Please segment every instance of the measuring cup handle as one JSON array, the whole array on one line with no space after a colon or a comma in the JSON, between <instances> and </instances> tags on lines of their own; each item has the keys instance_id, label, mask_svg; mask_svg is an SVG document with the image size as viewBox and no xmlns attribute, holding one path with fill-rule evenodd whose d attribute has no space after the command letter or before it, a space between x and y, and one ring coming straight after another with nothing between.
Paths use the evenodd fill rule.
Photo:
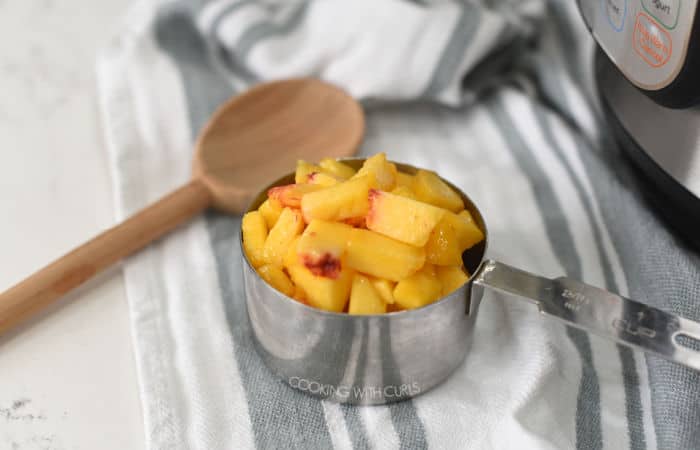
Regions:
<instances>
[{"instance_id":1,"label":"measuring cup handle","mask_svg":"<svg viewBox=\"0 0 700 450\"><path fill-rule=\"evenodd\" d=\"M536 304L541 312L576 327L634 348L638 348L700 371L700 323L683 318L566 277L551 279L532 274L499 262L487 260L482 265L474 280L475 286L494 290L531 301Z\"/></svg>"}]
</instances>

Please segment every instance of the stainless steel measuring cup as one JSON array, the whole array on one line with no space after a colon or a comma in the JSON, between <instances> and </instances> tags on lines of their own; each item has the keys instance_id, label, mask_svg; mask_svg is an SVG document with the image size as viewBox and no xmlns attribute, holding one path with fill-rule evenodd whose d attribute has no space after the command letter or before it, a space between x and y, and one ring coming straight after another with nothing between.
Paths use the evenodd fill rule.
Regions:
<instances>
[{"instance_id":1,"label":"stainless steel measuring cup","mask_svg":"<svg viewBox=\"0 0 700 450\"><path fill-rule=\"evenodd\" d=\"M483 217L472 201L456 187L450 184L463 198L465 206L485 235L485 240L463 253L463 261L471 276L467 283L446 297L419 309L376 315L362 316L328 312L307 306L282 294L259 277L245 255L241 242L241 251L246 261L243 267L247 309L258 351L270 369L292 387L318 397L351 404L383 404L412 397L430 389L444 380L461 364L469 350L478 309L484 290L489 289L534 303L543 314L595 334L700 370L700 352L692 349L700 346L700 324L565 277L549 279L485 258L488 235ZM268 187L294 183L294 173L277 180L260 193L248 210L256 209L265 200ZM415 173L416 168L403 164L396 164L402 172ZM342 161L358 169L364 159Z\"/></svg>"}]
</instances>

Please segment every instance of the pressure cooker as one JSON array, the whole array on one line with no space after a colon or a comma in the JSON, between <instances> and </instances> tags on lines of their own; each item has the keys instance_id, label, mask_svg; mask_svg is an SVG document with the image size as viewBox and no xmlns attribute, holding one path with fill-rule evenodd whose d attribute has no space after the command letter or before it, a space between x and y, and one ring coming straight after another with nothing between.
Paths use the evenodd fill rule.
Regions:
<instances>
[{"instance_id":1,"label":"pressure cooker","mask_svg":"<svg viewBox=\"0 0 700 450\"><path fill-rule=\"evenodd\" d=\"M700 14L697 0L578 0L579 9L598 47L595 59L595 75L598 91L607 121L621 147L632 162L632 166L644 182L640 184L651 201L672 227L678 230L695 248L700 248Z\"/></svg>"}]
</instances>

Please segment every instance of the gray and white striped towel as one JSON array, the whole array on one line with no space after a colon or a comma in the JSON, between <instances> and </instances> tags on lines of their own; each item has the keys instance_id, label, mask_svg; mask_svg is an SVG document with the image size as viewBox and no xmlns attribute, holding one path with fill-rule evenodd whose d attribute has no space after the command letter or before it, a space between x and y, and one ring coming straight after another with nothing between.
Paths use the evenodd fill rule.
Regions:
<instances>
[{"instance_id":1,"label":"gray and white striped towel","mask_svg":"<svg viewBox=\"0 0 700 450\"><path fill-rule=\"evenodd\" d=\"M193 139L211 112L228 97L263 79L312 75L334 82L364 101L368 115L368 134L361 153L384 151L393 159L435 169L469 193L485 211L492 236L490 256L548 276L569 275L694 319L700 318L700 258L664 228L638 195L637 183L608 136L594 102L591 78L592 45L572 0L484 0L480 1L326 0L264 3L247 0L142 0L131 9L117 36L98 60L100 98L120 219L188 179ZM239 218L210 213L130 259L124 266L148 444L150 449L317 448L478 448L683 449L700 448L700 376L688 369L617 346L542 318L534 308L494 296L484 300L475 341L467 361L445 384L413 400L385 407L354 408L316 400L296 392L272 378L253 349L243 301L237 233Z\"/></svg>"}]
</instances>

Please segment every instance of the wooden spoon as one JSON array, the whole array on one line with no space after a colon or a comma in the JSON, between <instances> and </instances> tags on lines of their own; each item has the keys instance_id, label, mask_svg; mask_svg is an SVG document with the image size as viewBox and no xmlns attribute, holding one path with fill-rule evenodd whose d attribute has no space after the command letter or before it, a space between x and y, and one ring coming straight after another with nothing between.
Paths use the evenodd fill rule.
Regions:
<instances>
[{"instance_id":1,"label":"wooden spoon","mask_svg":"<svg viewBox=\"0 0 700 450\"><path fill-rule=\"evenodd\" d=\"M0 334L31 317L58 298L120 259L140 249L211 206L228 213L239 213L244 211L252 197L266 183L289 171L299 159L315 161L325 156L340 157L353 155L364 135L364 116L360 105L340 89L318 80L310 79L296 79L261 84L223 105L212 117L197 140L191 181L120 224L106 231L42 269L0 295Z\"/></svg>"}]
</instances>

